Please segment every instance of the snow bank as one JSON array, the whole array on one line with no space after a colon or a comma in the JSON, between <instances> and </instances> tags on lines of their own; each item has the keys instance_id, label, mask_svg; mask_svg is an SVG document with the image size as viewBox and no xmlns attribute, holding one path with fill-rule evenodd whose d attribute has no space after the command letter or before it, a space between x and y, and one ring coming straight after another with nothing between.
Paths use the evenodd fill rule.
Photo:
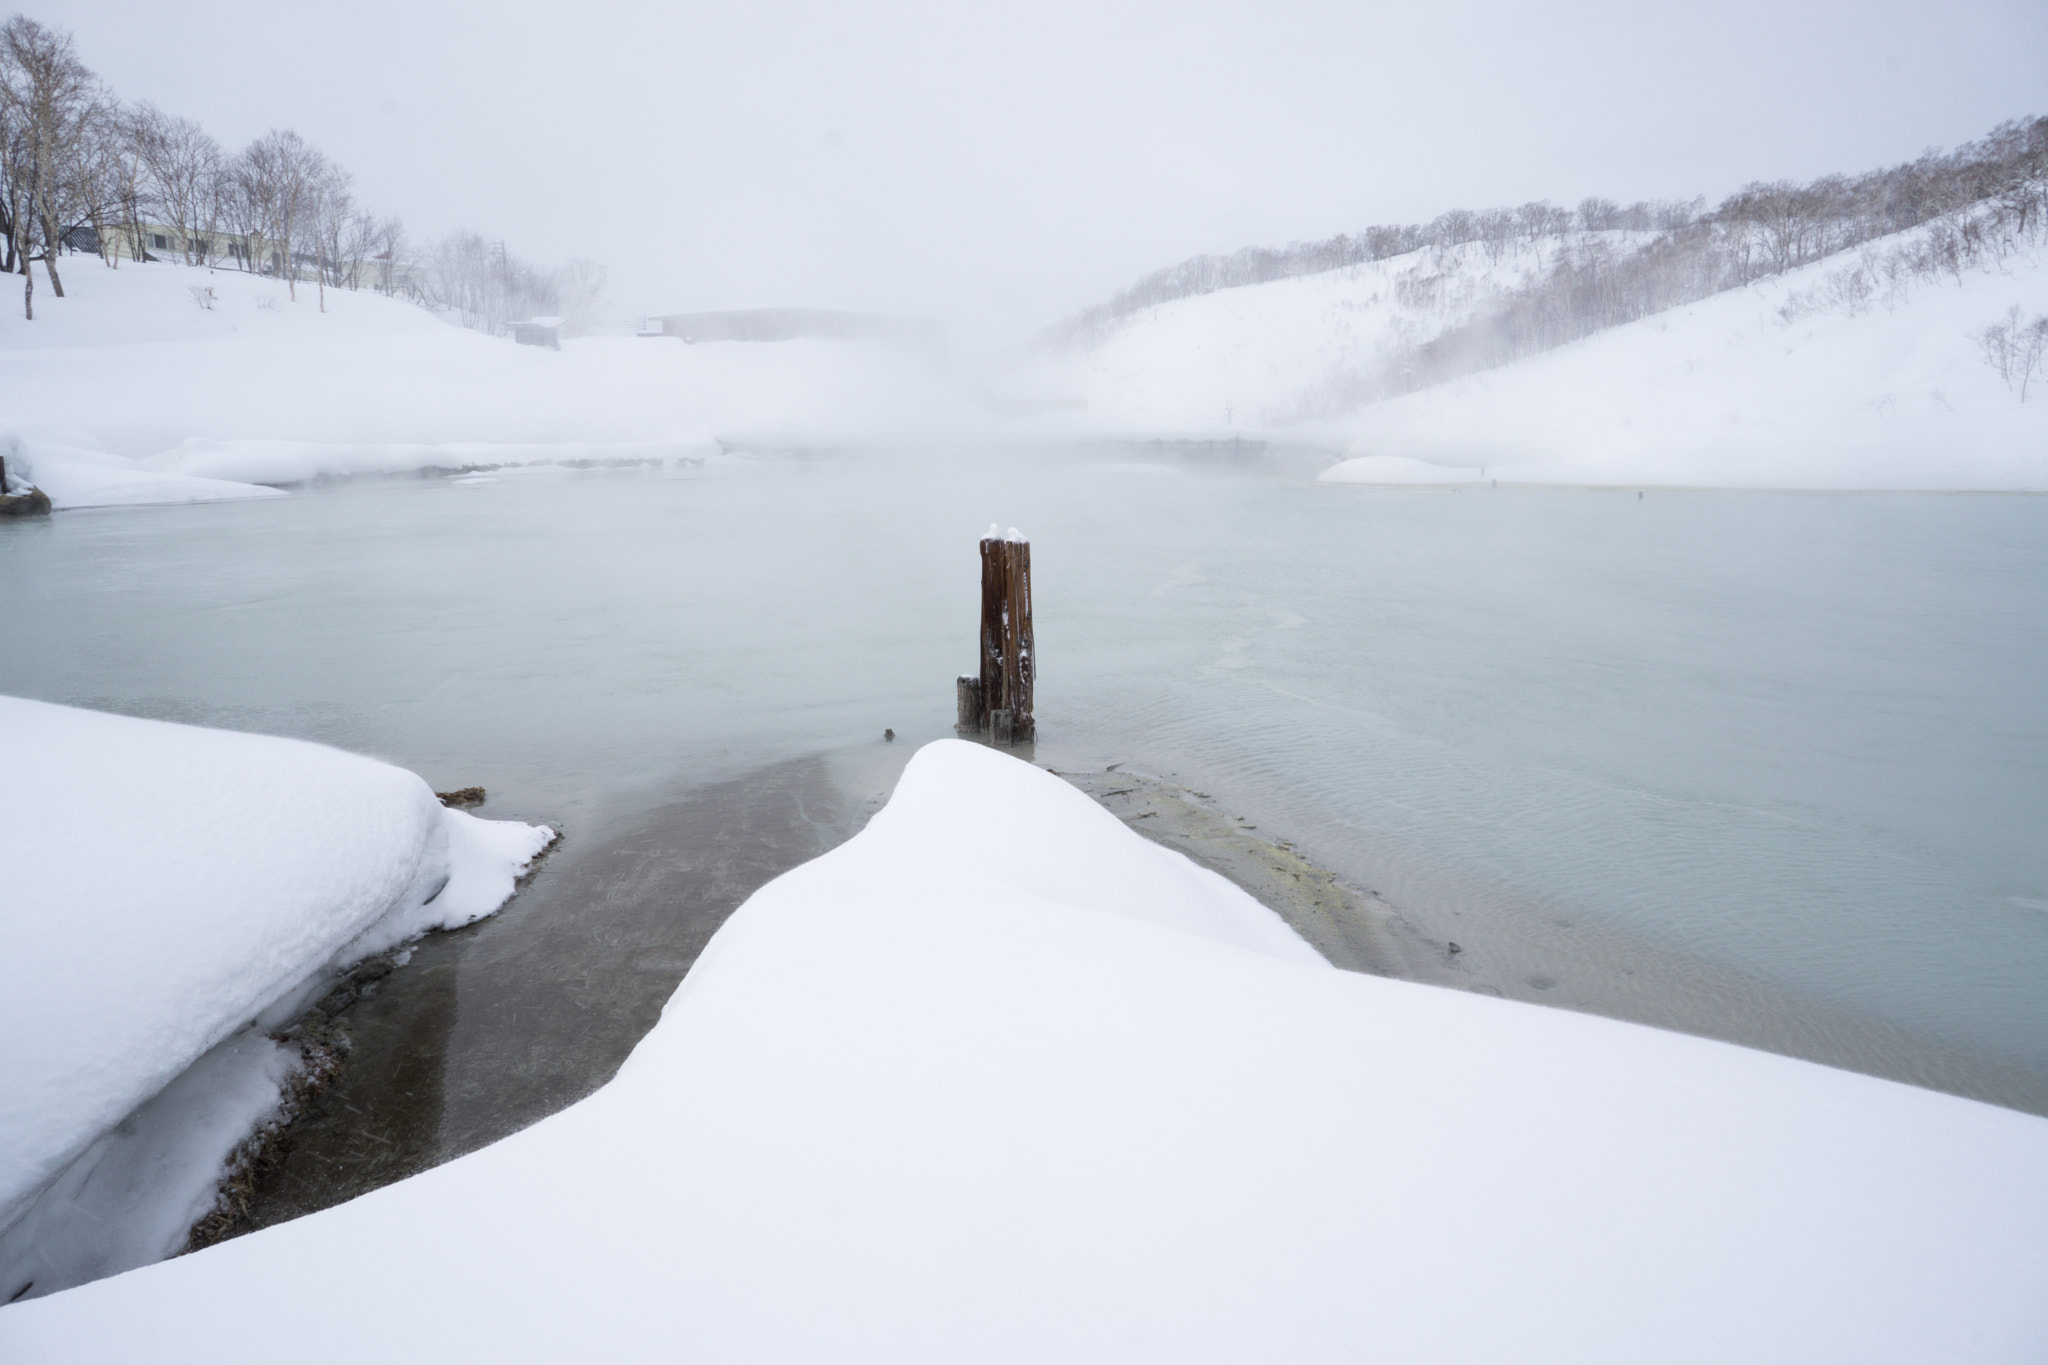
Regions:
<instances>
[{"instance_id":1,"label":"snow bank","mask_svg":"<svg viewBox=\"0 0 2048 1365\"><path fill-rule=\"evenodd\" d=\"M32 450L37 478L58 507L245 495L209 482L285 484L325 475L702 451L721 430L750 429L893 437L981 423L979 411L925 361L881 345L827 341L684 344L677 340L603 336L565 340L561 350L524 346L453 326L420 307L371 293L328 292L323 313L313 288L302 286L294 303L281 283L231 270L127 262L114 271L82 255L66 270L67 298L39 298L35 321L0 313L0 433L18 431ZM39 447L31 432L63 431L67 438ZM192 291L213 291L203 308Z\"/></svg>"},{"instance_id":2,"label":"snow bank","mask_svg":"<svg viewBox=\"0 0 2048 1365\"><path fill-rule=\"evenodd\" d=\"M553 835L542 827L484 821L442 808L420 778L395 767L308 743L114 716L14 698L0 698L0 728L9 738L0 820L14 854L0 910L0 1234L94 1144L211 1050L322 971L432 926L459 924L489 913L510 894L514 875ZM259 1056L237 1082L259 1085L270 1063Z\"/></svg>"},{"instance_id":3,"label":"snow bank","mask_svg":"<svg viewBox=\"0 0 2048 1365\"><path fill-rule=\"evenodd\" d=\"M681 457L702 459L719 452L716 443L616 443L600 447L569 443L529 443L453 442L437 445L408 444L348 444L302 441L222 441L191 438L142 462L148 468L213 479L285 484L361 474L549 465L586 458L621 460L668 460Z\"/></svg>"},{"instance_id":4,"label":"snow bank","mask_svg":"<svg viewBox=\"0 0 2048 1365\"><path fill-rule=\"evenodd\" d=\"M487 1149L324 1213L0 1313L0 1356L46 1362L267 1361L284 1341L319 1358L361 1354L362 1337L306 1335L306 1297L371 1307L378 1355L406 1360L1004 1361L1760 1362L2037 1361L2048 1339L2048 1121L1886 1082L1603 1019L1338 972L1310 962L1263 909L1133 835L1047 775L994 752L947 740L917 754L889 806L856 840L762 888L722 929L615 1081L586 1101Z\"/></svg>"},{"instance_id":5,"label":"snow bank","mask_svg":"<svg viewBox=\"0 0 2048 1365\"><path fill-rule=\"evenodd\" d=\"M10 485L38 487L51 498L53 507L69 509L163 503L189 503L283 496L280 490L240 482L150 469L109 453L87 434L74 432L49 433L33 428L0 432L0 455L5 457Z\"/></svg>"}]
</instances>

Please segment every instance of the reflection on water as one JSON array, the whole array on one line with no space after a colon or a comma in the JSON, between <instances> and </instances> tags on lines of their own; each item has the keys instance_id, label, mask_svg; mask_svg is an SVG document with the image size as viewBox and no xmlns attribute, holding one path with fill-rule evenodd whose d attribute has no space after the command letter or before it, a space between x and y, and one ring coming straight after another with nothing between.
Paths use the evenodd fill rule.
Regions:
<instances>
[{"instance_id":1,"label":"reflection on water","mask_svg":"<svg viewBox=\"0 0 2048 1365\"><path fill-rule=\"evenodd\" d=\"M0 688L23 695L321 739L415 767L438 787L484 782L494 814L548 817L597 842L702 786L793 757L871 742L889 725L910 744L948 732L952 677L973 659L976 535L993 519L1032 534L1039 622L1041 760L1065 768L1120 761L1189 780L1397 908L1425 938L1460 943L1458 970L1485 989L1718 1034L2048 1111L2048 630L2048 501L2026 498L1362 491L1248 473L961 460L700 471L594 471L457 486L443 479L355 483L255 505L70 515L0 536L0 584L12 617Z\"/></svg>"}]
</instances>

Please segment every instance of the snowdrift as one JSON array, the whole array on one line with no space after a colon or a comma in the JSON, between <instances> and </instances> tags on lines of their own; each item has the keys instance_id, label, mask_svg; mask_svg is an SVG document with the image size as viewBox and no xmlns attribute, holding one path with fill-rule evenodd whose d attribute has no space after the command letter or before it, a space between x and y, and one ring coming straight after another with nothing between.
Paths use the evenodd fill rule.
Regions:
<instances>
[{"instance_id":1,"label":"snowdrift","mask_svg":"<svg viewBox=\"0 0 2048 1365\"><path fill-rule=\"evenodd\" d=\"M442 807L417 775L310 743L136 719L0 697L0 728L9 738L0 816L13 856L0 906L0 1254L0 1299L59 1272L42 1259L89 1182L127 1181L108 1208L124 1215L149 1173L112 1171L128 1158L110 1155L144 1103L184 1084L166 1103L225 1142L198 1171L197 1195L209 1203L223 1156L275 1100L286 1060L258 1029L222 1061L213 1052L307 988L324 989L323 973L434 927L461 925L492 912L512 893L515 875L553 835L546 828L480 819ZM187 1071L205 1055L220 1084L195 1088ZM181 1237L192 1220L156 1232Z\"/></svg>"},{"instance_id":2,"label":"snowdrift","mask_svg":"<svg viewBox=\"0 0 2048 1365\"><path fill-rule=\"evenodd\" d=\"M2048 1345L2048 1121L1926 1091L1613 1021L1338 972L1310 960L1292 934L1242 894L1143 841L1055 778L979 746L943 740L916 755L888 807L852 842L764 887L721 930L615 1081L584 1102L487 1149L337 1208L156 1266L0 1311L0 1356L42 1362L267 1361L283 1341L319 1360L360 1355L361 1335L305 1332L307 1293L372 1313L378 1354L396 1360L1009 1361L1798 1362L2038 1361Z\"/></svg>"},{"instance_id":3,"label":"snowdrift","mask_svg":"<svg viewBox=\"0 0 2048 1365\"><path fill-rule=\"evenodd\" d=\"M316 289L303 283L294 302L282 282L225 269L125 262L116 270L79 255L66 270L67 298L39 298L36 320L0 315L0 439L14 438L16 462L63 508L267 495L257 486L335 475L578 459L673 457L715 450L715 433L737 429L899 437L983 420L927 360L882 345L829 341L685 344L673 339L597 336L568 340L558 352L460 329L421 307L375 294L327 291L323 313Z\"/></svg>"}]
</instances>

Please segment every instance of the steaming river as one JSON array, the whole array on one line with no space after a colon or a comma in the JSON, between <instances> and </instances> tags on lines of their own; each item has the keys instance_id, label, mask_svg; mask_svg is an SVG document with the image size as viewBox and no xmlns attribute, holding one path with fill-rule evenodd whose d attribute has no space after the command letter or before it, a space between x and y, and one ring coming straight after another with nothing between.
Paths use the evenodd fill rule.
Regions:
<instances>
[{"instance_id":1,"label":"steaming river","mask_svg":"<svg viewBox=\"0 0 2048 1365\"><path fill-rule=\"evenodd\" d=\"M264 503L75 514L0 530L0 691L118 711L313 738L398 761L440 786L487 784L490 815L554 819L586 844L717 783L821 752L874 753L885 725L907 746L949 733L954 675L972 665L978 590L974 540L993 518L1033 538L1040 656L1038 761L1065 768L1121 762L1186 782L1397 907L1463 985L1701 1031L2048 1113L2048 498L1379 491L1315 487L1296 473L967 461L946 465L875 461L357 481Z\"/></svg>"}]
</instances>

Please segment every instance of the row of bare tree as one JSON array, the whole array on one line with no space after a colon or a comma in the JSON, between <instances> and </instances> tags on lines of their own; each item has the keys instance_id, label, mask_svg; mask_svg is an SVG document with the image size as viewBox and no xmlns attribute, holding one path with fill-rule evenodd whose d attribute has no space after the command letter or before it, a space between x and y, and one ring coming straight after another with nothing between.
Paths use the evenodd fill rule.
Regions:
<instances>
[{"instance_id":1,"label":"row of bare tree","mask_svg":"<svg viewBox=\"0 0 2048 1365\"><path fill-rule=\"evenodd\" d=\"M1815 286L1849 307L1881 295L1898 297L1912 281L1948 276L2041 244L2048 236L2048 117L2008 124L1946 156L1930 154L1911 164L1859 177L1830 176L1807 184L1752 185L1689 224L1631 243L1596 237L1562 244L1548 270L1505 295L1482 315L1389 359L1377 371L1352 377L1329 397L1336 408L1419 388L1499 365L1859 247L1854 263ZM1877 239L1920 228L1885 250L1873 245ZM1816 303L1795 296L1786 315Z\"/></svg>"},{"instance_id":2,"label":"row of bare tree","mask_svg":"<svg viewBox=\"0 0 2048 1365\"><path fill-rule=\"evenodd\" d=\"M1476 242L1491 260L1548 240L1557 260L1550 274L1529 287L1499 326L1489 319L1486 344L1476 333L1454 338L1407 370L1413 382L1432 382L1456 351L1463 363L1492 363L1813 261L1977 204L1991 205L2021 235L2032 233L2043 210L2043 177L2048 171L2048 118L2008 122L1977 142L1860 176L1831 175L1811 182L1752 183L1708 211L1705 199L1622 204L1590 197L1570 211L1542 201L1482 211L1450 210L1428 224L1378 226L1321 241L1195 257L1147 276L1117 296L1062 323L1048 338L1057 344L1083 340L1148 307L1213 290L1313 274L1429 249L1443 252Z\"/></svg>"},{"instance_id":3,"label":"row of bare tree","mask_svg":"<svg viewBox=\"0 0 2048 1365\"><path fill-rule=\"evenodd\" d=\"M281 275L295 299L297 282L311 280L324 298L326 287L398 287L405 277L392 269L404 241L399 219L377 217L354 200L350 174L291 130L273 130L231 156L197 123L147 104L127 105L112 96L79 57L70 35L18 14L0 25L0 267L23 276L25 313L34 317L34 264L40 263L56 297L65 294L59 263L66 249L87 246L112 266L123 249L137 259L149 253L145 222L168 226L169 250L193 265L223 260L240 268Z\"/></svg>"},{"instance_id":4,"label":"row of bare tree","mask_svg":"<svg viewBox=\"0 0 2048 1365\"><path fill-rule=\"evenodd\" d=\"M106 265L153 256L146 224L165 226L163 251L191 265L219 264L281 277L294 300L298 282L313 283L324 312L327 288L374 289L449 309L466 325L497 333L510 321L538 314L588 311L602 287L602 271L584 261L550 272L524 263L473 233L459 231L429 248L422 262L409 261L404 226L397 217L376 215L355 200L350 173L292 130L272 130L231 155L196 121L115 98L80 59L70 35L19 13L0 24L0 269L22 276L25 314L34 319L34 265L40 264L56 297L65 295L59 262L66 251L95 251Z\"/></svg>"}]
</instances>

